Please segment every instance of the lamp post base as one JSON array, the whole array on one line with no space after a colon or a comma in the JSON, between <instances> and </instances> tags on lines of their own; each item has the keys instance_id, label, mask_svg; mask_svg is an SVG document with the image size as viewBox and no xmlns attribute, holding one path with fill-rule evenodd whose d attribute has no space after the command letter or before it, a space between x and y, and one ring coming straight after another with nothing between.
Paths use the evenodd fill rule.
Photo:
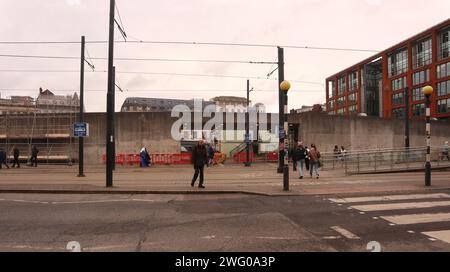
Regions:
<instances>
[{"instance_id":1,"label":"lamp post base","mask_svg":"<svg viewBox=\"0 0 450 272\"><path fill-rule=\"evenodd\" d=\"M287 165L286 164L283 168L283 190L285 191L289 191L289 166Z\"/></svg>"},{"instance_id":2,"label":"lamp post base","mask_svg":"<svg viewBox=\"0 0 450 272\"><path fill-rule=\"evenodd\" d=\"M431 163L427 162L425 166L425 186L430 187L431 185Z\"/></svg>"}]
</instances>

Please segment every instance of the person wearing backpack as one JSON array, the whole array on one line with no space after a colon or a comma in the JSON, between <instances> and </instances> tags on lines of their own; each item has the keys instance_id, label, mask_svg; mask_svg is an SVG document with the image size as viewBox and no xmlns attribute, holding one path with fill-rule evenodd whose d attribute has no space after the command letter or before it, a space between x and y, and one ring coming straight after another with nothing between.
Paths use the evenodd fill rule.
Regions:
<instances>
[{"instance_id":1,"label":"person wearing backpack","mask_svg":"<svg viewBox=\"0 0 450 272\"><path fill-rule=\"evenodd\" d=\"M314 175L317 178L315 179L319 179L319 174L320 158L321 156L319 151L315 145L313 144L312 143L311 148L309 153L310 161L310 166L311 170L310 174L312 179Z\"/></svg>"},{"instance_id":2,"label":"person wearing backpack","mask_svg":"<svg viewBox=\"0 0 450 272\"><path fill-rule=\"evenodd\" d=\"M303 168L305 163L306 155L307 157L307 152L305 148L303 147L303 143L301 142L299 142L297 147L295 151L294 152L293 157L294 163L298 164L297 165L297 169L299 170L299 179L303 179Z\"/></svg>"}]
</instances>

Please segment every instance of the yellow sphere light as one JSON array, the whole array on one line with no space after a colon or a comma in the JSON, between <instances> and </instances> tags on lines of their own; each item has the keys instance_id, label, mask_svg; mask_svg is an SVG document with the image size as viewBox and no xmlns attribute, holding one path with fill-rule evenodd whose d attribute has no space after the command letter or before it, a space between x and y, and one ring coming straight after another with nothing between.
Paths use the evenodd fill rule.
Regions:
<instances>
[{"instance_id":1,"label":"yellow sphere light","mask_svg":"<svg viewBox=\"0 0 450 272\"><path fill-rule=\"evenodd\" d=\"M433 92L433 88L430 86L426 86L422 89L422 93L425 95L431 95Z\"/></svg>"},{"instance_id":2,"label":"yellow sphere light","mask_svg":"<svg viewBox=\"0 0 450 272\"><path fill-rule=\"evenodd\" d=\"M290 87L291 89L291 84L287 81L283 81L280 85L281 90L285 92L289 91Z\"/></svg>"}]
</instances>

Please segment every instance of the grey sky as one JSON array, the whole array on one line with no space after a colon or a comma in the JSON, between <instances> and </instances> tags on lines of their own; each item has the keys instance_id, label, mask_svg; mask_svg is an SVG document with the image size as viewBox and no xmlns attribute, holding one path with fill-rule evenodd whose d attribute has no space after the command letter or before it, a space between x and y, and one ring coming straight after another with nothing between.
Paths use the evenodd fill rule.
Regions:
<instances>
[{"instance_id":1,"label":"grey sky","mask_svg":"<svg viewBox=\"0 0 450 272\"><path fill-rule=\"evenodd\" d=\"M285 0L281 1L269 0L168 0L162 1L126 0L116 0L127 34L142 40L255 43L369 49L382 50L446 19L450 13L450 0L411 1L403 0ZM107 40L109 0L0 0L0 41L79 41L82 34L89 40ZM117 110L127 96L178 98L209 98L219 95L245 96L246 80L240 79L149 75L118 74L118 80L123 88L131 91L117 94L116 105ZM205 59L271 61L276 61L276 49L231 47L128 44L116 44L115 57ZM323 83L326 77L373 54L372 53L319 51L313 50L286 49L286 78L293 80ZM216 74L263 77L272 69L270 65L185 63L131 62L116 61L117 72L136 71L193 74ZM67 94L79 90L79 73L22 73L0 72L0 90L2 97L14 95L27 95L36 96L39 86L55 91L59 94ZM80 56L80 45L0 45L0 54L26 54ZM0 69L47 69L79 70L79 61L0 58ZM86 93L86 107L88 111L104 111L106 107L106 73L86 73L86 90L100 90ZM293 83L293 90L290 94L290 109L325 101L324 85L299 83ZM267 90L252 93L252 101L265 103L270 111L277 111L277 83L273 80L252 80L251 85L257 90ZM88 44L88 51L92 57L107 57L107 44ZM94 63L99 71L106 70L107 62L98 60ZM227 93L199 90L235 90ZM132 92L132 90L156 90L151 92ZM120 40L120 34L116 30L116 39ZM74 90L65 93L57 90ZM34 89L29 91L12 89ZM190 93L184 90L198 90Z\"/></svg>"}]
</instances>

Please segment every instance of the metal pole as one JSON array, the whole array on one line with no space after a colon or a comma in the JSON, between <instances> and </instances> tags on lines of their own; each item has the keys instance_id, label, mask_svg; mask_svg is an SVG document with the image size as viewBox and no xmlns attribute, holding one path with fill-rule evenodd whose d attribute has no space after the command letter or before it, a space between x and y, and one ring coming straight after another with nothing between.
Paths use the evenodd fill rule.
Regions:
<instances>
[{"instance_id":1,"label":"metal pole","mask_svg":"<svg viewBox=\"0 0 450 272\"><path fill-rule=\"evenodd\" d=\"M79 118L79 122L82 123L84 122L84 75L85 53L85 36L81 36L81 59L80 80L80 104L79 108L80 112ZM85 177L84 170L84 140L83 136L78 138L79 142L79 170L78 177Z\"/></svg>"},{"instance_id":2,"label":"metal pole","mask_svg":"<svg viewBox=\"0 0 450 272\"><path fill-rule=\"evenodd\" d=\"M278 73L279 85L278 83L279 89L279 147L278 166L278 170L277 168L278 173L283 173L284 156L283 151L284 138L281 132L283 131L282 126L284 122L284 107L285 103L284 101L285 95L280 86L281 84L284 80L284 49L280 47L278 47Z\"/></svg>"},{"instance_id":3,"label":"metal pole","mask_svg":"<svg viewBox=\"0 0 450 272\"><path fill-rule=\"evenodd\" d=\"M284 92L284 115L283 113L284 121L284 152L283 156L284 156L283 177L283 185L284 191L289 191L289 157L288 153L289 143L289 137L288 112L288 97L287 92L288 91Z\"/></svg>"},{"instance_id":4,"label":"metal pole","mask_svg":"<svg viewBox=\"0 0 450 272\"><path fill-rule=\"evenodd\" d=\"M409 112L410 106L409 97L409 89L407 86L405 89L405 148L408 149L410 148L410 137L409 120Z\"/></svg>"},{"instance_id":5,"label":"metal pole","mask_svg":"<svg viewBox=\"0 0 450 272\"><path fill-rule=\"evenodd\" d=\"M106 149L106 187L113 187L113 144L114 140L113 125L113 108L112 101L114 93L114 84L113 80L114 66L113 62L114 54L114 34L115 0L110 0L110 7L109 30L109 44L108 67L108 82L107 105L107 118Z\"/></svg>"},{"instance_id":6,"label":"metal pole","mask_svg":"<svg viewBox=\"0 0 450 272\"><path fill-rule=\"evenodd\" d=\"M249 125L249 107L250 103L249 99L250 89L250 82L251 81L247 80L247 102L246 121L246 133L245 137L246 145L246 161L245 165L246 167L250 167L251 166L250 157L250 144Z\"/></svg>"},{"instance_id":7,"label":"metal pole","mask_svg":"<svg viewBox=\"0 0 450 272\"><path fill-rule=\"evenodd\" d=\"M113 137L112 150L113 155L112 156L113 160L112 161L113 167L113 171L117 170L116 169L116 147L115 128L115 102L116 76L116 68L114 65L113 70L113 80L112 78L113 85L113 89L114 89L112 97L112 121L112 127Z\"/></svg>"},{"instance_id":8,"label":"metal pole","mask_svg":"<svg viewBox=\"0 0 450 272\"><path fill-rule=\"evenodd\" d=\"M430 185L431 187L431 133L430 114L431 116L430 107L430 95L426 95L426 137L427 151L426 155L425 174L425 186L429 187Z\"/></svg>"}]
</instances>

